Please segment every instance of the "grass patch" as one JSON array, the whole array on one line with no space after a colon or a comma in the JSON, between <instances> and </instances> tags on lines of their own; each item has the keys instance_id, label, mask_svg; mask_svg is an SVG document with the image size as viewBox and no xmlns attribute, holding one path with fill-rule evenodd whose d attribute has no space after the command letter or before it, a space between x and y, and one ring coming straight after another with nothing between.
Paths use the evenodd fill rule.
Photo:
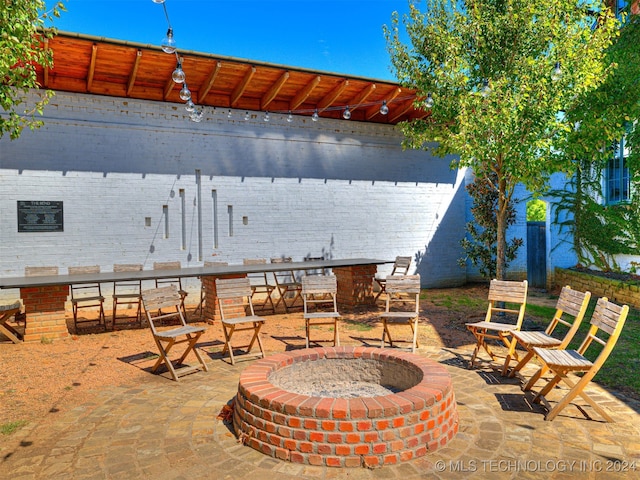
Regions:
<instances>
[{"instance_id":1,"label":"grass patch","mask_svg":"<svg viewBox=\"0 0 640 480\"><path fill-rule=\"evenodd\" d=\"M19 420L17 421L9 422L4 424L0 424L0 434L5 435L9 435L13 433L24 426L28 423L26 420Z\"/></svg>"},{"instance_id":2,"label":"grass patch","mask_svg":"<svg viewBox=\"0 0 640 480\"><path fill-rule=\"evenodd\" d=\"M345 329L358 331L363 332L369 331L374 328L372 325L365 323L345 319L340 321L344 325Z\"/></svg>"}]
</instances>

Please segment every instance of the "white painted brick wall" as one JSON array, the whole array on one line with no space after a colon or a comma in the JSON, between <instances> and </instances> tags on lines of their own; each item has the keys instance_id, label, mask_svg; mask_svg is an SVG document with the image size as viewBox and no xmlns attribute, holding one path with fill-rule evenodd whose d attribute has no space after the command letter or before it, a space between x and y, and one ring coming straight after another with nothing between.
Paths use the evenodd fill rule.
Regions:
<instances>
[{"instance_id":1,"label":"white painted brick wall","mask_svg":"<svg viewBox=\"0 0 640 480\"><path fill-rule=\"evenodd\" d=\"M423 151L402 151L400 133L392 126L300 117L290 124L281 116L272 114L272 122L266 123L259 114L244 122L244 112L235 111L232 120L224 112L208 110L201 124L190 122L179 105L85 95L58 93L45 111L45 126L35 132L25 131L19 140L0 139L0 174L1 276L21 275L26 265L58 265L64 274L68 266L99 264L103 270L111 270L114 263L143 263L145 269L151 269L154 261L180 260L183 266L197 266L209 259L241 264L243 258L290 256L297 260L310 256L394 258L398 255L411 255L425 287L464 284L467 273L456 264L465 220L464 174L449 170L449 159L433 158ZM56 200L64 203L64 233L17 233L17 200ZM199 252L196 171L201 171L202 257ZM212 189L217 192L218 247L214 249ZM181 189L185 198L186 246L182 247ZM163 204L168 208L169 238L164 238ZM228 205L233 207L233 237L229 237ZM188 285L195 298L200 284L192 280ZM145 226L145 217L151 217L151 226Z\"/></svg>"}]
</instances>

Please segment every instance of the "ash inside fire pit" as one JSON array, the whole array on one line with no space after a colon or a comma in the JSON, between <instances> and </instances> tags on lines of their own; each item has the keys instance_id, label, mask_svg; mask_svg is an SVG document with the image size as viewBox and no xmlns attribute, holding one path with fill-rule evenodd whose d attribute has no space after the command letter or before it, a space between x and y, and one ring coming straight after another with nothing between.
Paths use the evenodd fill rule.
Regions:
<instances>
[{"instance_id":1,"label":"ash inside fire pit","mask_svg":"<svg viewBox=\"0 0 640 480\"><path fill-rule=\"evenodd\" d=\"M354 359L321 359L311 362L298 362L274 372L268 378L273 385L290 392L315 397L349 398L383 396L406 390L418 384L422 379L422 373L419 369L396 363L380 361L373 359L352 358Z\"/></svg>"}]
</instances>

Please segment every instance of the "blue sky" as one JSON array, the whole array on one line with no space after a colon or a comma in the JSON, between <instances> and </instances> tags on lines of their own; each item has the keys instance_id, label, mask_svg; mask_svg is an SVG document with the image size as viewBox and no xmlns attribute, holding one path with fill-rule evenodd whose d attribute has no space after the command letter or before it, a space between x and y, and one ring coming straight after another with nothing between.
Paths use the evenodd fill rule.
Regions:
<instances>
[{"instance_id":1,"label":"blue sky","mask_svg":"<svg viewBox=\"0 0 640 480\"><path fill-rule=\"evenodd\" d=\"M375 79L397 81L391 69L382 26L391 24L392 11L397 11L401 14L408 12L408 0L165 0L178 50L200 52ZM59 30L139 43L159 46L167 31L167 23L162 5L149 0L63 0L67 10L54 24Z\"/></svg>"}]
</instances>

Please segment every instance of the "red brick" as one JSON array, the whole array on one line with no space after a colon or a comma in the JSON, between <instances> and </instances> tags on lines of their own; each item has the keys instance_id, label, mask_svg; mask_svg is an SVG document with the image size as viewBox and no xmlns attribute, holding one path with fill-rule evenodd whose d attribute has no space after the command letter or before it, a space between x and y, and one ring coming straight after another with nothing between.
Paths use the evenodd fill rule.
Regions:
<instances>
[{"instance_id":1,"label":"red brick","mask_svg":"<svg viewBox=\"0 0 640 480\"><path fill-rule=\"evenodd\" d=\"M348 445L342 444L338 444L335 448L335 453L336 455L345 456L350 455L354 452L352 452L352 447Z\"/></svg>"},{"instance_id":2,"label":"red brick","mask_svg":"<svg viewBox=\"0 0 640 480\"><path fill-rule=\"evenodd\" d=\"M322 430L327 431L333 431L335 430L338 423L334 421L330 420L323 420L321 424Z\"/></svg>"},{"instance_id":3,"label":"red brick","mask_svg":"<svg viewBox=\"0 0 640 480\"><path fill-rule=\"evenodd\" d=\"M355 425L351 422L339 422L338 425L339 425L338 430L342 432L353 432L355 429Z\"/></svg>"},{"instance_id":4,"label":"red brick","mask_svg":"<svg viewBox=\"0 0 640 480\"><path fill-rule=\"evenodd\" d=\"M356 445L354 449L354 453L358 455L365 455L370 453L370 451L371 447L369 445L365 444L358 444L360 445Z\"/></svg>"}]
</instances>

